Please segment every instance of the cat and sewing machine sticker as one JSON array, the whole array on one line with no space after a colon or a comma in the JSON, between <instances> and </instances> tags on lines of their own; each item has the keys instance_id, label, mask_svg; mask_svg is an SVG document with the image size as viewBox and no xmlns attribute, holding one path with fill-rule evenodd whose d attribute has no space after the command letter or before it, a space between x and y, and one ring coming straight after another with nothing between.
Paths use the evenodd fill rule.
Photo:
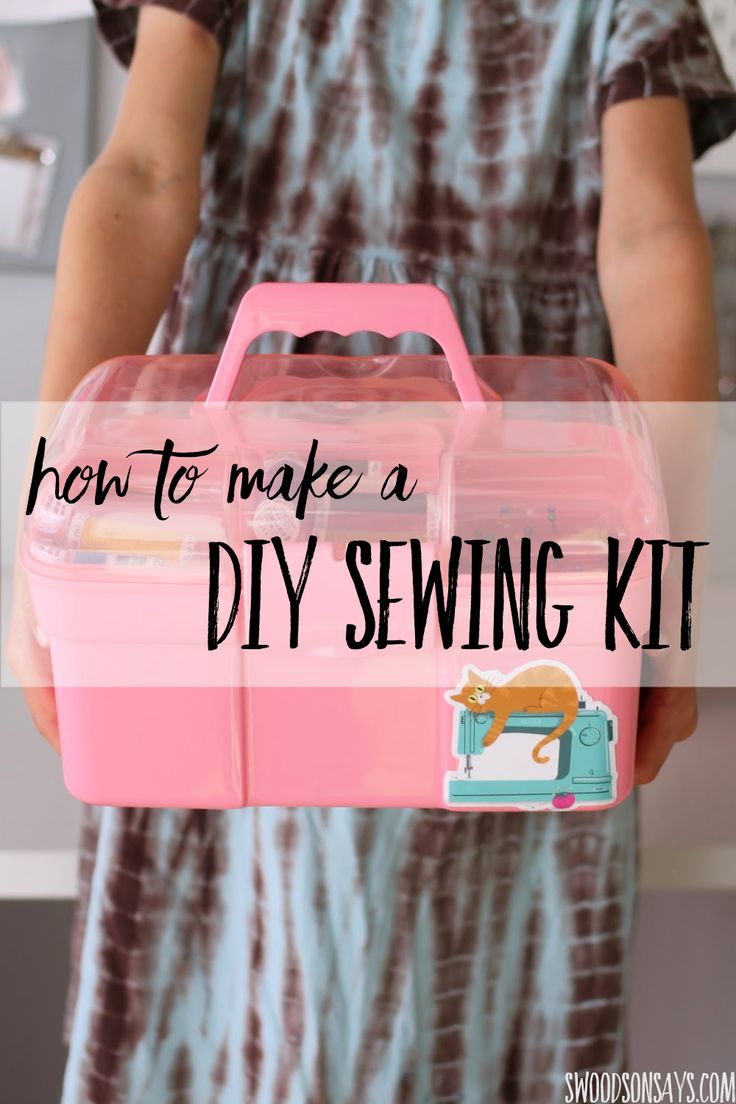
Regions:
<instances>
[{"instance_id":1,"label":"cat and sewing machine sticker","mask_svg":"<svg viewBox=\"0 0 736 1104\"><path fill-rule=\"evenodd\" d=\"M604 704L590 701L573 672L560 662L522 664L505 677L498 671L480 672L466 665L459 684L444 697L454 710L452 751L458 767L445 775L445 803L451 807L513 806L523 810L540 809L568 810L574 807L606 805L615 800L617 780L614 749L617 733L617 717Z\"/></svg>"}]
</instances>

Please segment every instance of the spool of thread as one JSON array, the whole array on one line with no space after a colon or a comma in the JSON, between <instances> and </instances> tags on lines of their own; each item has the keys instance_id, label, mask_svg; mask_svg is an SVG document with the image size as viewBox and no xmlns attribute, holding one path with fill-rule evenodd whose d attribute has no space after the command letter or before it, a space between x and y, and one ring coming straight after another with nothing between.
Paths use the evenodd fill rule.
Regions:
<instances>
[{"instance_id":1,"label":"spool of thread","mask_svg":"<svg viewBox=\"0 0 736 1104\"><path fill-rule=\"evenodd\" d=\"M51 493L41 503L35 514L35 526L38 532L48 537L57 537L67 529L71 515L71 508L67 502L55 498Z\"/></svg>"},{"instance_id":2,"label":"spool of thread","mask_svg":"<svg viewBox=\"0 0 736 1104\"><path fill-rule=\"evenodd\" d=\"M258 538L269 540L276 536L285 542L293 541L298 538L301 527L300 522L297 518L292 504L283 500L263 500L254 511L251 521L252 530Z\"/></svg>"}]
</instances>

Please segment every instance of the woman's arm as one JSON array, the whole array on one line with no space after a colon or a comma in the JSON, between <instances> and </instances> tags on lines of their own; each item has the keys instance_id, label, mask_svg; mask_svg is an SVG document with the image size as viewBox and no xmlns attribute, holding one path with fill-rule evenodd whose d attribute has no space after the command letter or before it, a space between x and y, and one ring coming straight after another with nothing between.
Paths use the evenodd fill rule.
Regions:
<instances>
[{"instance_id":1,"label":"woman's arm","mask_svg":"<svg viewBox=\"0 0 736 1104\"><path fill-rule=\"evenodd\" d=\"M602 294L611 329L616 362L634 381L643 402L706 400L717 399L717 348L710 243L695 203L692 167L692 152L687 107L675 98L653 98L618 103L604 114L602 124L602 159L603 195L598 243L598 271Z\"/></svg>"},{"instance_id":2,"label":"woman's arm","mask_svg":"<svg viewBox=\"0 0 736 1104\"><path fill-rule=\"evenodd\" d=\"M63 400L89 369L102 360L121 354L145 352L182 265L198 223L200 198L200 167L220 53L214 38L182 15L153 6L140 12L137 43L119 115L110 141L81 180L70 203L63 230L40 396L44 400Z\"/></svg>"},{"instance_id":3,"label":"woman's arm","mask_svg":"<svg viewBox=\"0 0 736 1104\"><path fill-rule=\"evenodd\" d=\"M49 402L63 401L89 369L101 361L119 355L145 352L182 265L198 223L200 199L200 167L219 59L219 48L214 38L187 18L156 6L140 12L136 47L119 115L110 141L76 188L65 219L39 398ZM16 569L11 623L7 644L7 661L23 686L28 708L40 732L57 751L59 744L55 697L48 650L40 645L33 632L33 613L23 571ZM42 410L39 422L42 431L45 418Z\"/></svg>"},{"instance_id":4,"label":"woman's arm","mask_svg":"<svg viewBox=\"0 0 736 1104\"><path fill-rule=\"evenodd\" d=\"M653 98L619 103L604 113L602 125L603 198L598 243L598 272L603 299L611 328L616 363L632 378L643 401L689 403L717 399L718 360L710 245L695 202L692 168L692 152L687 107L675 98ZM694 688L661 686L648 689L642 695L636 766L636 782L650 782L657 774L675 743L692 735L698 719ZM700 537L692 532L702 470L694 439L705 420L684 404L676 418L690 427L688 448L670 432L674 418L660 420L671 428L657 435L673 539ZM680 596L671 591L679 613Z\"/></svg>"}]
</instances>

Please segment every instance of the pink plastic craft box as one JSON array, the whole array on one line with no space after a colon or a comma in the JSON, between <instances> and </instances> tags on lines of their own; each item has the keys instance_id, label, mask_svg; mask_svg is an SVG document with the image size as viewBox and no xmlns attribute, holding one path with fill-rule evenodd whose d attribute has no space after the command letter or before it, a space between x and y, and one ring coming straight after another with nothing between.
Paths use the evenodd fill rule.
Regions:
<instances>
[{"instance_id":1,"label":"pink plastic craft box","mask_svg":"<svg viewBox=\"0 0 736 1104\"><path fill-rule=\"evenodd\" d=\"M621 801L632 788L640 651L626 646L608 654L602 645L608 537L627 547L636 539L667 536L660 485L647 430L630 387L616 370L596 360L468 356L447 298L430 286L263 284L247 292L221 356L129 356L99 365L80 384L49 433L44 461L62 473L136 452L138 485L109 513L96 513L84 495L76 504L57 500L45 478L20 545L40 631L49 643L56 687L65 783L73 795L96 804L223 808L247 805L405 806L484 810L605 808ZM502 647L476 624L473 641L458 640L449 648L431 617L424 647L348 649L345 623L361 626L361 605L344 557L353 537L377 552L365 570L366 592L378 577L378 541L421 538L429 560L445 561L454 534L493 541L504 535L511 550L557 540L566 554L549 577L548 605L570 603L576 614L560 647L550 648L534 637L525 648L511 630L511 606L506 606ZM300 519L285 500L261 492L228 503L225 487L233 459L269 473L288 463L298 473L310 439L328 461L344 460L364 478L360 494L311 502ZM261 637L274 641L290 612L271 542L277 535L295 580L311 537L318 538L302 600L298 648L244 648L253 627L244 601L236 607L236 576L225 543L239 555L248 540L262 540ZM255 338L275 330L299 336L321 331L429 334L443 350L440 356L245 355ZM218 443L200 488L165 524L154 518L151 495L158 456L166 435L190 452ZM418 486L402 507L380 502L376 492L392 463L408 467ZM211 541L221 545L220 646L208 648L205 629L212 584ZM629 580L627 618L638 632L646 629L651 578L643 566ZM456 607L471 619L474 590L470 544L459 558ZM391 634L413 641L409 600L391 609ZM406 560L397 559L390 585L406 599L413 593ZM249 580L245 559L238 565L244 594ZM223 623L230 609L234 623L226 640Z\"/></svg>"}]
</instances>

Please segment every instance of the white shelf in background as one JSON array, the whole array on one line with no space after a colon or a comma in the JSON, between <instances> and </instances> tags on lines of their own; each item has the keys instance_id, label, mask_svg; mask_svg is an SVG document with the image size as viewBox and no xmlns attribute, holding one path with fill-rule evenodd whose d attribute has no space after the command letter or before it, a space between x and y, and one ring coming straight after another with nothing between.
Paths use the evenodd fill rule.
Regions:
<instances>
[{"instance_id":1,"label":"white shelf in background","mask_svg":"<svg viewBox=\"0 0 736 1104\"><path fill-rule=\"evenodd\" d=\"M673 891L736 891L736 844L687 847L650 847L642 850L641 887L644 892ZM47 900L74 899L77 889L77 855L75 851L19 851L0 851L0 900Z\"/></svg>"},{"instance_id":2,"label":"white shelf in background","mask_svg":"<svg viewBox=\"0 0 736 1104\"><path fill-rule=\"evenodd\" d=\"M652 847L642 850L641 883L643 891L687 890L692 891L736 891L736 844L713 845L680 847Z\"/></svg>"},{"instance_id":3,"label":"white shelf in background","mask_svg":"<svg viewBox=\"0 0 736 1104\"><path fill-rule=\"evenodd\" d=\"M0 900L39 900L74 899L77 891L77 852L73 850L59 851L42 851L19 850L15 851L0 851Z\"/></svg>"}]
</instances>

